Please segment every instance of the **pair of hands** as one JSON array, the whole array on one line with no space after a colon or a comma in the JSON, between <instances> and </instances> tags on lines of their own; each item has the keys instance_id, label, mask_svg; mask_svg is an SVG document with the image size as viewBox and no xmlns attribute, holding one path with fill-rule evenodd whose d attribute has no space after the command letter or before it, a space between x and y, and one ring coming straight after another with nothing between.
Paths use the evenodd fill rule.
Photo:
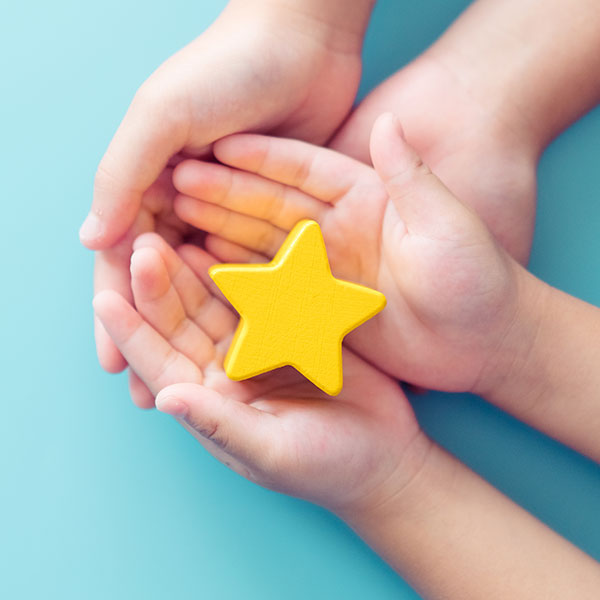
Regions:
<instances>
[{"instance_id":1,"label":"pair of hands","mask_svg":"<svg viewBox=\"0 0 600 600\"><path fill-rule=\"evenodd\" d=\"M487 362L479 344L491 355L485 313L498 308L505 296L511 299L508 311L494 323L499 333L508 320L516 298L511 262L497 250L484 226L427 172L413 163L407 150L385 125L372 150L384 181L366 166L334 154L323 154L312 163L326 166L312 188L282 192L285 209L265 220L264 206L249 201L242 207L224 193L219 166L185 162L174 175L187 198L179 197L172 183L172 168L184 157L203 156L214 140L240 130L260 130L321 143L329 139L350 109L360 74L359 49L331 45L278 21L262 20L253 27L227 13L204 35L166 63L140 90L99 168L91 219L81 233L86 246L99 250L95 276L97 290L117 290L97 296L96 309L116 346L101 327L96 331L101 362L110 372L132 365L131 389L139 404L149 406L160 390L171 383L190 382L162 391L157 406L182 418L222 460L258 482L339 509L396 492L421 464L426 446L398 384L347 351L345 356L346 388L336 400L326 399L292 375L283 375L284 392L276 374L251 383L233 384L224 380L218 365L232 327L232 313L216 298L206 300L219 317L204 318L186 288L202 299L198 282L191 284L190 271L159 239L138 234L154 230L175 247L194 238L194 224L215 232L206 245L220 260L261 260L272 253L296 217L309 216L321 221L335 274L384 290L393 307L348 338L351 348L389 373L420 385L454 390L475 388ZM483 118L467 90L430 58L424 57L407 67L370 96L331 140L332 147L368 163L367 139L376 115L391 107L407 125L406 136L453 191L480 212L499 239L522 260L529 248L534 186L533 166L510 151L510 132L501 132L501 122ZM229 138L213 149L220 160L247 171L234 177L252 179L254 153L281 142L259 138ZM287 175L280 164L252 181L280 193L279 183L301 184L289 178L316 149L291 144ZM235 219L254 218L257 226L240 239L241 230L219 227L219 215L210 216L207 201L215 208L234 209ZM185 246L179 252L202 275L211 258L196 248ZM464 238L451 235L458 218L478 252L463 251ZM416 197L429 209L415 211L412 225L403 200ZM325 183L332 180L332 169L340 174L337 203ZM486 299L483 314L475 301L462 305L470 292ZM497 270L498 280L487 290L489 267ZM416 177L394 177L401 164ZM461 266L468 266L458 287L454 275ZM478 317L483 327L465 337ZM221 320L224 329L216 333L209 328ZM276 54L271 49L283 39L287 42ZM214 196L208 188L212 177L216 178ZM339 474L340 463L354 467ZM234 40L223 52L222 39ZM135 238L140 250L131 256ZM126 301L135 300L138 314ZM202 211L194 210L200 196ZM144 284L150 295L144 303ZM157 352L145 352L154 343Z\"/></svg>"},{"instance_id":2,"label":"pair of hands","mask_svg":"<svg viewBox=\"0 0 600 600\"><path fill-rule=\"evenodd\" d=\"M349 117L340 130L336 130L349 113L360 78L360 43L332 46L328 36L317 37L315 23L300 29L280 16L268 18L255 9L238 16L240 3L227 12L203 35L163 64L140 89L98 168L92 210L81 231L82 242L96 253L95 290L114 289L131 298L128 268L133 240L141 233L154 230L175 246L194 237L194 230L174 214L172 207L175 191L171 184L172 167L184 157L205 155L214 141L235 132L252 130L301 139L320 144L330 140L330 147L369 164L368 139L376 116L389 110L397 114L406 128L407 138L442 181L462 200L477 211L506 249L522 263L528 256L534 215L535 165L501 115L488 115L459 78L427 53L375 90ZM120 372L127 365L99 326L96 333L99 361L109 372Z\"/></svg>"},{"instance_id":3,"label":"pair of hands","mask_svg":"<svg viewBox=\"0 0 600 600\"><path fill-rule=\"evenodd\" d=\"M136 238L131 264L132 289L136 310L115 291L103 291L95 297L95 312L132 369L155 396L157 408L182 419L212 453L240 473L262 485L309 499L343 514L382 504L400 493L423 464L429 447L395 378L402 377L423 386L470 391L483 382L518 315L520 267L501 250L481 220L450 193L407 144L395 118L387 113L373 127L371 146L374 169L341 154L302 142L242 133L216 142L213 151L221 164L187 160L176 167L172 181L181 194L175 198L174 211L182 220L212 233L206 245L220 261L265 261L274 255L288 232L301 218L316 219L321 225L334 275L363 283L384 292L389 302L385 311L350 335L344 357L346 378L342 393L332 400L292 371L275 372L241 384L227 380L221 363L237 321L208 278L206 269L217 260L205 250L185 244L176 253L161 237L149 233Z\"/></svg>"}]
</instances>

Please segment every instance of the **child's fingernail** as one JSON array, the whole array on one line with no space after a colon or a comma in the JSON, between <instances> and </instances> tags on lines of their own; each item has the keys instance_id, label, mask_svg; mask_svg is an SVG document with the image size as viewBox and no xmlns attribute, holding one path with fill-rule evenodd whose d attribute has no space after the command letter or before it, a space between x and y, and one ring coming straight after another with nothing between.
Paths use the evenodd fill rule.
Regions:
<instances>
[{"instance_id":1,"label":"child's fingernail","mask_svg":"<svg viewBox=\"0 0 600 600\"><path fill-rule=\"evenodd\" d=\"M98 216L91 212L86 218L81 227L79 231L79 236L81 241L83 242L96 240L102 233L103 229L102 224Z\"/></svg>"},{"instance_id":2,"label":"child's fingernail","mask_svg":"<svg viewBox=\"0 0 600 600\"><path fill-rule=\"evenodd\" d=\"M176 397L170 396L162 396L159 394L156 399L155 403L156 407L159 411L172 416L177 417L185 418L189 410L187 405Z\"/></svg>"},{"instance_id":3,"label":"child's fingernail","mask_svg":"<svg viewBox=\"0 0 600 600\"><path fill-rule=\"evenodd\" d=\"M395 114L393 114L392 119L392 121L397 132L400 136L400 137L404 138L405 137L404 132L400 118Z\"/></svg>"}]
</instances>

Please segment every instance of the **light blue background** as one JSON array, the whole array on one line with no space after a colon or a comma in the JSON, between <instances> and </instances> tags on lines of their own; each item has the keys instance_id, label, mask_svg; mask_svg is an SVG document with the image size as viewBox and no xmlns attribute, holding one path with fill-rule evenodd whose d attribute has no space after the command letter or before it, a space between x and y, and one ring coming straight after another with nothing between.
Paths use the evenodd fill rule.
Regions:
<instances>
[{"instance_id":1,"label":"light blue background","mask_svg":"<svg viewBox=\"0 0 600 600\"><path fill-rule=\"evenodd\" d=\"M136 88L162 60L193 38L216 16L225 2L204 0L79 2L60 0L53 2L3 2L0 21L0 116L2 191L2 291L0 298L2 397L0 419L0 598L115 599L193 598L242 599L417 598L416 594L340 522L319 508L263 490L239 478L203 452L193 439L165 415L141 412L130 405L125 378L103 374L95 359L91 327L92 255L79 246L76 233L90 203L94 170ZM517 501L596 558L600 558L600 472L598 467L473 397L430 394L413 401L421 422L432 436ZM539 216L532 265L533 271L556 286L600 305L598 254L600 247L600 110L595 110L567 132L545 153L540 168ZM379 1L367 39L363 92L428 45L466 4L465 0Z\"/></svg>"}]
</instances>

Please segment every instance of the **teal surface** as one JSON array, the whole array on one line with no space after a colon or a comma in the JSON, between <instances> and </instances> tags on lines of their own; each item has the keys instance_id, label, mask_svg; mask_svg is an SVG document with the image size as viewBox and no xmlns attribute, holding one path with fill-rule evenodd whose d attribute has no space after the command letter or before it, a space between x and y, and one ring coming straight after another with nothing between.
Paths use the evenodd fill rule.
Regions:
<instances>
[{"instance_id":1,"label":"teal surface","mask_svg":"<svg viewBox=\"0 0 600 600\"><path fill-rule=\"evenodd\" d=\"M92 255L78 245L77 229L90 203L94 170L136 88L160 62L200 32L219 13L224 1L126 2L113 0L97 3L58 1L3 3L0 22L0 117L3 224L0 246L3 279L0 308L2 395L0 421L0 598L77 600L190 598L245 599L413 599L419 597L339 521L315 506L260 489L228 471L208 455L176 423L163 415L138 411L129 401L125 377L105 375L96 362L92 336ZM522 425L474 397L431 394L413 400L422 425L434 437L499 488L592 555L600 560L600 471L597 466ZM557 286L600 306L600 112L598 108L560 137L544 155L540 168L539 214L532 265L533 272ZM465 0L380 1L367 38L364 92L428 45L466 4Z\"/></svg>"}]
</instances>

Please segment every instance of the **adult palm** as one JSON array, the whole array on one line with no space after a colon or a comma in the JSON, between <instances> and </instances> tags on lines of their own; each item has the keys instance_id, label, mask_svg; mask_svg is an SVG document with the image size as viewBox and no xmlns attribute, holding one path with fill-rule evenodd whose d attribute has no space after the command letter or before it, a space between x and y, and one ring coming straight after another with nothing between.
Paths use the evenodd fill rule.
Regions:
<instances>
[{"instance_id":1,"label":"adult palm","mask_svg":"<svg viewBox=\"0 0 600 600\"><path fill-rule=\"evenodd\" d=\"M400 118L408 142L449 189L481 217L504 248L519 262L526 263L530 252L535 218L536 176L537 159L541 150L527 134L518 111L506 98L488 96L480 82L470 82L460 71L460 67L451 67L445 56L436 51L435 46L378 87L359 105L329 144L331 148L370 164L369 139L374 122L383 112L392 112Z\"/></svg>"}]
</instances>

